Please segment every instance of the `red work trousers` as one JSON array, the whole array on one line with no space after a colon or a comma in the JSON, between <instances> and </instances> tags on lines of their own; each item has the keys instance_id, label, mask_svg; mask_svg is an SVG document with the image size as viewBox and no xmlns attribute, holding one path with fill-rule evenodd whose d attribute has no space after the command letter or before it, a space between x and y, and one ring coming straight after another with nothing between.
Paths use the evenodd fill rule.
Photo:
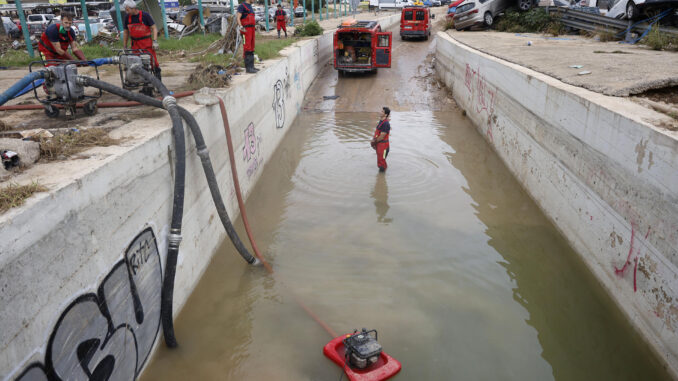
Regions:
<instances>
[{"instance_id":1,"label":"red work trousers","mask_svg":"<svg viewBox=\"0 0 678 381\"><path fill-rule=\"evenodd\" d=\"M380 142L376 144L377 164L379 168L384 170L387 168L387 164L386 159L388 155L390 148L389 142Z\"/></svg>"},{"instance_id":2,"label":"red work trousers","mask_svg":"<svg viewBox=\"0 0 678 381\"><path fill-rule=\"evenodd\" d=\"M249 27L249 26L244 28L244 37L245 39L243 48L244 56L245 56L247 52L254 52L255 48L255 30L254 26Z\"/></svg>"},{"instance_id":3,"label":"red work trousers","mask_svg":"<svg viewBox=\"0 0 678 381\"><path fill-rule=\"evenodd\" d=\"M286 32L286 24L285 20L281 20L283 21L276 21L277 32L278 31L282 30L281 29Z\"/></svg>"}]
</instances>

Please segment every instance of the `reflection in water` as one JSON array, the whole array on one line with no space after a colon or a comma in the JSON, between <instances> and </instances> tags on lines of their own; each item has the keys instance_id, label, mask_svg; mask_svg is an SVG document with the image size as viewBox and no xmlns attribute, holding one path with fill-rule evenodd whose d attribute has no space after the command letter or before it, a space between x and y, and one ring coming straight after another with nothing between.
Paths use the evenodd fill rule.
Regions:
<instances>
[{"instance_id":1,"label":"reflection in water","mask_svg":"<svg viewBox=\"0 0 678 381\"><path fill-rule=\"evenodd\" d=\"M383 173L378 173L376 177L376 181L371 195L374 200L374 204L376 209L377 217L377 221L381 223L388 224L394 220L391 218L387 218L386 215L389 209L388 198L388 187L386 179L386 175Z\"/></svg>"},{"instance_id":2,"label":"reflection in water","mask_svg":"<svg viewBox=\"0 0 678 381\"><path fill-rule=\"evenodd\" d=\"M244 264L228 240L216 255L176 322L180 347L176 350L160 349L143 374L146 380L338 380L342 370L323 357L321 349L331 338L301 310L285 290L291 290L334 330L344 333L357 328L377 328L383 348L404 364L398 380L660 380L667 377L572 251L470 124L457 113L403 112L393 114L392 144L399 149L389 156L389 173L375 176L374 151L368 146L373 113L302 114L267 163L262 177L247 200L248 213L258 244L276 271L275 278ZM244 238L242 222L238 220L235 227Z\"/></svg>"}]
</instances>

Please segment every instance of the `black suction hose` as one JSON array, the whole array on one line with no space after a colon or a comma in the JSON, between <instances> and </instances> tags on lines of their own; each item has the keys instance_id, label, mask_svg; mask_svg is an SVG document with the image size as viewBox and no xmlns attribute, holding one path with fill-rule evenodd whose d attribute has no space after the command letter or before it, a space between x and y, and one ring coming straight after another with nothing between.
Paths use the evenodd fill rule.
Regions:
<instances>
[{"instance_id":1,"label":"black suction hose","mask_svg":"<svg viewBox=\"0 0 678 381\"><path fill-rule=\"evenodd\" d=\"M104 90L141 103L167 109L172 122L172 131L176 150L174 195L170 234L168 238L168 250L161 295L161 318L166 345L171 348L176 347L177 343L173 327L172 311L174 284L179 247L181 240L181 230L184 199L185 177L185 142L183 128L183 123L176 104L176 99L165 93L162 102L140 94L136 94L121 88L89 77L79 76L82 84Z\"/></svg>"},{"instance_id":2,"label":"black suction hose","mask_svg":"<svg viewBox=\"0 0 678 381\"><path fill-rule=\"evenodd\" d=\"M179 105L178 107L180 114L187 123L191 131L194 138L197 150L197 154L200 156L203 168L214 203L224 227L229 237L241 256L250 264L258 265L259 260L251 254L240 239L229 217L221 195L216 177L200 127L194 117L189 111ZM153 75L139 66L132 67L132 71L142 76L164 94L167 90L163 83Z\"/></svg>"},{"instance_id":3,"label":"black suction hose","mask_svg":"<svg viewBox=\"0 0 678 381\"><path fill-rule=\"evenodd\" d=\"M169 93L165 86L154 76L140 67L132 67L133 71L141 75L158 89L166 100L171 98L174 102L160 101L142 94L135 93L90 77L78 76L83 85L94 87L140 103L160 108L167 108L173 122L173 133L177 124L169 109L179 109L180 116L184 118L191 129L207 180L212 197L223 225L230 239L242 257L250 264L258 265L259 261L249 252L240 239L229 217L221 195L206 145L199 126L192 114L184 108L176 106L176 102L173 97L167 98ZM173 328L172 309L174 282L178 252L178 248L180 240L181 216L175 213L178 205L182 213L183 207L183 188L185 165L183 131L180 131L182 144L181 157L183 164L181 171L181 199L179 205L176 200L177 184L175 180L175 199L172 222L165 277L163 283L161 305L161 317L166 344L170 347L176 347L177 343ZM172 236L176 237L176 246L173 250ZM175 217L178 217L178 227L175 231ZM179 170L178 165L176 171L178 180ZM177 140L175 132L175 145Z\"/></svg>"},{"instance_id":4,"label":"black suction hose","mask_svg":"<svg viewBox=\"0 0 678 381\"><path fill-rule=\"evenodd\" d=\"M223 201L205 142L198 124L190 112L179 105L178 107L180 114L187 122L196 142L197 152L201 159L212 197L225 230L239 253L247 263L255 265L259 263L258 259L251 254L241 241L228 215ZM135 93L93 78L81 76L84 85L94 87L146 105L163 108L162 102L158 100L139 93Z\"/></svg>"}]
</instances>

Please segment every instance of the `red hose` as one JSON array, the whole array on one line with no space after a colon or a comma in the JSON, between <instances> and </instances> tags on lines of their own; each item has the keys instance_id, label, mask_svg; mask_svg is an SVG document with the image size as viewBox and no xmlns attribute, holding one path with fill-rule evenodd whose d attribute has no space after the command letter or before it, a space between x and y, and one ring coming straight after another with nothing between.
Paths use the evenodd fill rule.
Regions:
<instances>
[{"instance_id":1,"label":"red hose","mask_svg":"<svg viewBox=\"0 0 678 381\"><path fill-rule=\"evenodd\" d=\"M234 152L226 109L223 101L219 96L219 101L222 119L226 136L230 163L235 190L240 211L245 229L256 257L260 260L268 272L272 275L275 272L268 262L264 259L257 246L250 228L240 188L235 161ZM295 300L306 313L334 338L338 336L334 330L333 330L312 311L293 293L292 294Z\"/></svg>"},{"instance_id":2,"label":"red hose","mask_svg":"<svg viewBox=\"0 0 678 381\"><path fill-rule=\"evenodd\" d=\"M128 107L142 105L141 103L133 101L121 101L119 102L105 102L97 103L97 108L107 108ZM0 106L0 111L19 110L33 110L42 109L45 107L40 104L30 104L28 105L16 105ZM195 91L186 91L173 94L173 98L180 98L192 95ZM79 103L75 106L82 109L83 103ZM62 108L64 106L58 105L54 105L58 108Z\"/></svg>"}]
</instances>

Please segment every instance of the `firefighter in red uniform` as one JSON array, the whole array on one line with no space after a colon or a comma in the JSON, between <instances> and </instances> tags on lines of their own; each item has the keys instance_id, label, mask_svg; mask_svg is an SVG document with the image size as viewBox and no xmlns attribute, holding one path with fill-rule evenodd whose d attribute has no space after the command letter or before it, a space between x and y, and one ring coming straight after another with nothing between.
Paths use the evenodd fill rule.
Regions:
<instances>
[{"instance_id":1,"label":"firefighter in red uniform","mask_svg":"<svg viewBox=\"0 0 678 381\"><path fill-rule=\"evenodd\" d=\"M39 41L39 50L45 60L57 59L64 60L76 60L73 56L68 53L68 47L70 46L74 56L80 60L86 60L84 53L80 49L75 39L75 34L71 27L73 19L72 15L68 13L64 13L61 17L61 22L55 24L49 25L43 33ZM53 63L47 63L46 66L51 66L56 65Z\"/></svg>"},{"instance_id":2,"label":"firefighter in red uniform","mask_svg":"<svg viewBox=\"0 0 678 381\"><path fill-rule=\"evenodd\" d=\"M371 143L372 148L376 150L377 156L377 164L380 172L385 172L387 168L386 158L388 155L390 148L389 141L390 125L389 121L390 117L390 109L387 107L383 107L382 113Z\"/></svg>"},{"instance_id":3,"label":"firefighter in red uniform","mask_svg":"<svg viewBox=\"0 0 678 381\"><path fill-rule=\"evenodd\" d=\"M286 12L282 9L282 5L278 3L277 8L277 9L275 13L275 17L277 30L278 38L280 38L280 31L281 29L285 32L285 36L287 39L286 24L286 18L287 20Z\"/></svg>"},{"instance_id":4,"label":"firefighter in red uniform","mask_svg":"<svg viewBox=\"0 0 678 381\"><path fill-rule=\"evenodd\" d=\"M252 4L253 0L247 0L238 6L236 20L241 28L240 31L244 36L245 40L243 50L246 72L249 73L255 73L259 71L254 66L255 33L255 16Z\"/></svg>"},{"instance_id":5,"label":"firefighter in red uniform","mask_svg":"<svg viewBox=\"0 0 678 381\"><path fill-rule=\"evenodd\" d=\"M161 72L155 51L158 47L157 37L158 31L154 21L150 14L142 12L136 8L136 4L134 0L126 0L124 4L126 15L123 19L123 27L124 31L123 38L123 46L127 50L128 42L131 38L131 49L139 49L148 51L152 57L153 72L158 79L161 79Z\"/></svg>"}]
</instances>

